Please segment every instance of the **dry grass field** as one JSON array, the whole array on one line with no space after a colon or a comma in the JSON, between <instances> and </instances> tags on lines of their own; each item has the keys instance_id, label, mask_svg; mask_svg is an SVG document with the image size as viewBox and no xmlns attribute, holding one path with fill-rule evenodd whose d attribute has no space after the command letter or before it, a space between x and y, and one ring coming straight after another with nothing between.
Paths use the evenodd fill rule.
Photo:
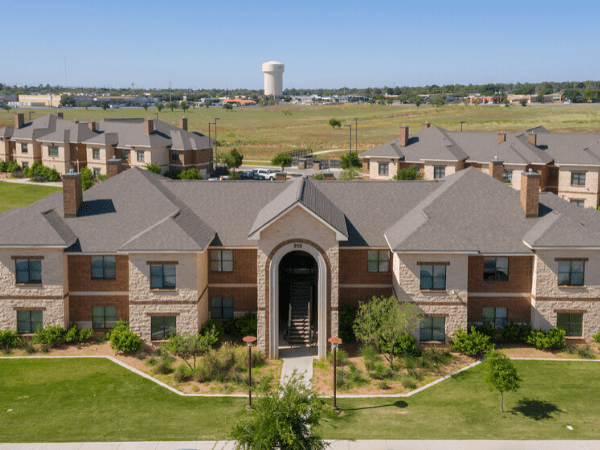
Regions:
<instances>
[{"instance_id":1,"label":"dry grass field","mask_svg":"<svg viewBox=\"0 0 600 450\"><path fill-rule=\"evenodd\" d=\"M458 131L462 120L464 132L475 131L519 131L535 126L542 125L554 132L600 132L600 108L599 104L545 105L526 106L514 105L507 107L494 105L462 106L446 106L439 108L431 106L395 105L391 106L375 105L346 105L304 106L283 104L269 107L242 107L227 111L217 108L191 108L184 114L182 110L163 110L159 115L159 119L177 125L179 118L184 115L189 118L189 130L208 134L208 123L218 116L218 139L221 143L219 150L228 151L235 147L245 156L245 160L267 160L277 153L301 147L309 147L316 151L337 149L341 152L349 146L349 128L331 128L328 124L329 118L337 118L345 125L352 125L352 144L354 149L355 127L355 118L358 118L358 146L359 152L388 141L398 134L398 127L403 124L411 126L411 133L419 131L422 122L427 121L453 131ZM98 108L82 109L62 109L65 118L83 120L110 117L155 117L156 109L127 108L104 111ZM0 114L0 126L13 124L13 111L7 112L2 110ZM48 110L34 110L33 118L52 112Z\"/></svg>"}]
</instances>

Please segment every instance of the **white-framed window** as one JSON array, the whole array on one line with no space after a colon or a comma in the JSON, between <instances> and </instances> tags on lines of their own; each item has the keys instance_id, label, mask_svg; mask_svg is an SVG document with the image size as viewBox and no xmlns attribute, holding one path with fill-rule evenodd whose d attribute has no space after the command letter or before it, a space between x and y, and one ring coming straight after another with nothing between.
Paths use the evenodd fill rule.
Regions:
<instances>
[{"instance_id":1,"label":"white-framed window","mask_svg":"<svg viewBox=\"0 0 600 450\"><path fill-rule=\"evenodd\" d=\"M512 170L508 170L504 169L503 172L503 182L505 183L512 184L512 180L513 172Z\"/></svg>"},{"instance_id":2,"label":"white-framed window","mask_svg":"<svg viewBox=\"0 0 600 450\"><path fill-rule=\"evenodd\" d=\"M58 157L59 155L58 147L56 146L49 146L48 149L48 155L54 157Z\"/></svg>"},{"instance_id":3,"label":"white-framed window","mask_svg":"<svg viewBox=\"0 0 600 450\"><path fill-rule=\"evenodd\" d=\"M558 261L558 286L584 286L584 260L574 260L572 261Z\"/></svg>"},{"instance_id":4,"label":"white-framed window","mask_svg":"<svg viewBox=\"0 0 600 450\"><path fill-rule=\"evenodd\" d=\"M130 153L129 150L122 150L121 153L121 159L124 161L128 162L129 160Z\"/></svg>"},{"instance_id":5,"label":"white-framed window","mask_svg":"<svg viewBox=\"0 0 600 450\"><path fill-rule=\"evenodd\" d=\"M98 177L101 173L101 169L97 168L94 168L93 170L93 174L94 178L98 178Z\"/></svg>"},{"instance_id":6,"label":"white-framed window","mask_svg":"<svg viewBox=\"0 0 600 450\"><path fill-rule=\"evenodd\" d=\"M585 172L571 172L571 185L574 186L585 186L586 174Z\"/></svg>"},{"instance_id":7,"label":"white-framed window","mask_svg":"<svg viewBox=\"0 0 600 450\"><path fill-rule=\"evenodd\" d=\"M100 159L100 150L98 149L92 149L92 155L93 159Z\"/></svg>"},{"instance_id":8,"label":"white-framed window","mask_svg":"<svg viewBox=\"0 0 600 450\"><path fill-rule=\"evenodd\" d=\"M28 145L26 144L21 144L22 153L26 154L27 152L28 154Z\"/></svg>"},{"instance_id":9,"label":"white-framed window","mask_svg":"<svg viewBox=\"0 0 600 450\"><path fill-rule=\"evenodd\" d=\"M211 272L233 272L233 250L211 250Z\"/></svg>"},{"instance_id":10,"label":"white-framed window","mask_svg":"<svg viewBox=\"0 0 600 450\"><path fill-rule=\"evenodd\" d=\"M389 163L379 163L378 166L378 171L379 175L388 175L389 173Z\"/></svg>"},{"instance_id":11,"label":"white-framed window","mask_svg":"<svg viewBox=\"0 0 600 450\"><path fill-rule=\"evenodd\" d=\"M571 203L581 208L584 208L585 201L580 199L571 199L570 202Z\"/></svg>"},{"instance_id":12,"label":"white-framed window","mask_svg":"<svg viewBox=\"0 0 600 450\"><path fill-rule=\"evenodd\" d=\"M137 151L137 161L140 162L144 162L145 155L143 154L146 152L142 151Z\"/></svg>"},{"instance_id":13,"label":"white-framed window","mask_svg":"<svg viewBox=\"0 0 600 450\"><path fill-rule=\"evenodd\" d=\"M445 166L435 166L434 169L434 179L439 179L445 177Z\"/></svg>"}]
</instances>

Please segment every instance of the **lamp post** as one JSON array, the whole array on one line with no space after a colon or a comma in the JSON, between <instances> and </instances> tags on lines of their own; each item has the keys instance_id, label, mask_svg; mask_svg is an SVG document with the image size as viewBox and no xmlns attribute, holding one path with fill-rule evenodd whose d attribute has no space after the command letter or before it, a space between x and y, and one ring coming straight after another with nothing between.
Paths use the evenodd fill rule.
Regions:
<instances>
[{"instance_id":1,"label":"lamp post","mask_svg":"<svg viewBox=\"0 0 600 450\"><path fill-rule=\"evenodd\" d=\"M350 140L349 155L351 155L351 139L352 135L351 130L352 126L350 125L344 125L344 127L349 127L350 135L349 133Z\"/></svg>"},{"instance_id":2,"label":"lamp post","mask_svg":"<svg viewBox=\"0 0 600 450\"><path fill-rule=\"evenodd\" d=\"M337 367L336 354L337 346L342 343L341 338L337 337L332 337L327 340L332 344L333 350L333 364L334 368L333 385L333 403L332 410L339 410L336 403L336 386L337 382L336 377Z\"/></svg>"},{"instance_id":3,"label":"lamp post","mask_svg":"<svg viewBox=\"0 0 600 450\"><path fill-rule=\"evenodd\" d=\"M464 121L462 121L460 122L461 126L461 133L463 131L462 126L464 125L462 124L466 122Z\"/></svg>"},{"instance_id":4,"label":"lamp post","mask_svg":"<svg viewBox=\"0 0 600 450\"><path fill-rule=\"evenodd\" d=\"M211 156L212 154L212 148L211 131L211 125L214 125L214 123L209 122L209 148L211 151ZM215 159L213 156L213 161L215 161Z\"/></svg>"},{"instance_id":5,"label":"lamp post","mask_svg":"<svg viewBox=\"0 0 600 450\"><path fill-rule=\"evenodd\" d=\"M217 120L220 120L220 118L216 117L215 120L214 124L215 136L215 147L216 157L218 161L218 150L217 125Z\"/></svg>"},{"instance_id":6,"label":"lamp post","mask_svg":"<svg viewBox=\"0 0 600 450\"><path fill-rule=\"evenodd\" d=\"M159 115L158 113L153 113L157 116L156 117L158 121Z\"/></svg>"},{"instance_id":7,"label":"lamp post","mask_svg":"<svg viewBox=\"0 0 600 450\"><path fill-rule=\"evenodd\" d=\"M247 409L252 410L252 402L251 389L252 381L251 383L252 373L252 362L251 353L252 343L258 339L253 336L247 336L243 338L243 341L247 343L248 349L248 368L249 372L248 379L248 386L249 390L248 399L248 404Z\"/></svg>"},{"instance_id":8,"label":"lamp post","mask_svg":"<svg viewBox=\"0 0 600 450\"><path fill-rule=\"evenodd\" d=\"M355 116L355 145L357 154L358 154L357 139L357 122L358 120Z\"/></svg>"}]
</instances>

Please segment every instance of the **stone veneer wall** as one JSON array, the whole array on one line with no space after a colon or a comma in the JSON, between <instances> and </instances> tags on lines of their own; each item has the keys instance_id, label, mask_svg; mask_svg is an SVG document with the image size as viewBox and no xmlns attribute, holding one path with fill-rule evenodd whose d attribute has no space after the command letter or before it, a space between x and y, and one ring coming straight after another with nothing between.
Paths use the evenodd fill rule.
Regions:
<instances>
[{"instance_id":1,"label":"stone veneer wall","mask_svg":"<svg viewBox=\"0 0 600 450\"><path fill-rule=\"evenodd\" d=\"M43 323L44 327L55 325L64 326L68 324L68 301L65 297L64 292L65 277L63 272L66 262L65 256L61 249L29 249L15 248L15 249L0 249L0 329L17 329L17 314L16 309L43 309ZM34 256L43 257L42 264L42 286L16 285L15 261L11 256Z\"/></svg>"},{"instance_id":2,"label":"stone veneer wall","mask_svg":"<svg viewBox=\"0 0 600 450\"><path fill-rule=\"evenodd\" d=\"M570 201L571 199L584 200L584 208L596 208L598 205L599 179L598 168L583 167L579 168L575 167L561 167L559 174L559 196L564 198ZM571 186L571 172L586 172L585 186Z\"/></svg>"},{"instance_id":3,"label":"stone veneer wall","mask_svg":"<svg viewBox=\"0 0 600 450\"><path fill-rule=\"evenodd\" d=\"M393 178L397 174L399 164L397 159L374 158L370 158L370 167L369 180L388 180ZM388 175L379 175L379 163L385 163L389 164L388 169Z\"/></svg>"},{"instance_id":4,"label":"stone veneer wall","mask_svg":"<svg viewBox=\"0 0 600 450\"><path fill-rule=\"evenodd\" d=\"M142 253L129 255L129 296L130 304L129 308L130 328L146 341L151 341L151 315L177 315L177 332L181 333L186 332L197 333L199 329L198 294L198 258L196 254L187 254L183 253L165 254ZM149 261L160 261L165 263L176 262L176 290L150 290L150 268Z\"/></svg>"},{"instance_id":5,"label":"stone veneer wall","mask_svg":"<svg viewBox=\"0 0 600 450\"><path fill-rule=\"evenodd\" d=\"M461 255L393 254L393 282L395 297L401 302L416 303L426 315L441 315L446 317L446 336L447 340L454 334L454 330L460 326L465 330L467 325L467 311L468 255ZM421 291L420 286L420 267L417 262L443 263L450 263L446 267L446 291ZM414 336L419 339L418 330L414 330Z\"/></svg>"},{"instance_id":6,"label":"stone veneer wall","mask_svg":"<svg viewBox=\"0 0 600 450\"><path fill-rule=\"evenodd\" d=\"M337 336L338 326L338 317L339 253L338 244L334 232L299 206L294 208L261 232L258 244L257 261L258 307L258 347L268 354L269 330L269 290L268 267L269 257L282 243L301 242L312 242L321 248L325 253L330 268L328 291L329 295L328 318L328 336ZM319 278L319 283L323 282Z\"/></svg>"}]
</instances>

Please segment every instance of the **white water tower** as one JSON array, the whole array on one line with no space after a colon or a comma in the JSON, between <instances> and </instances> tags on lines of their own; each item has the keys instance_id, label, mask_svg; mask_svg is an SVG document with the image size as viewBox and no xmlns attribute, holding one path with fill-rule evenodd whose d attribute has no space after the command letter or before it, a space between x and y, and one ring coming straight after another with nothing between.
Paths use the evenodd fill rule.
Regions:
<instances>
[{"instance_id":1,"label":"white water tower","mask_svg":"<svg viewBox=\"0 0 600 450\"><path fill-rule=\"evenodd\" d=\"M284 71L284 64L276 61L269 61L262 64L262 70L264 73L264 92L267 97L273 95L277 97L282 97L282 75Z\"/></svg>"}]
</instances>

